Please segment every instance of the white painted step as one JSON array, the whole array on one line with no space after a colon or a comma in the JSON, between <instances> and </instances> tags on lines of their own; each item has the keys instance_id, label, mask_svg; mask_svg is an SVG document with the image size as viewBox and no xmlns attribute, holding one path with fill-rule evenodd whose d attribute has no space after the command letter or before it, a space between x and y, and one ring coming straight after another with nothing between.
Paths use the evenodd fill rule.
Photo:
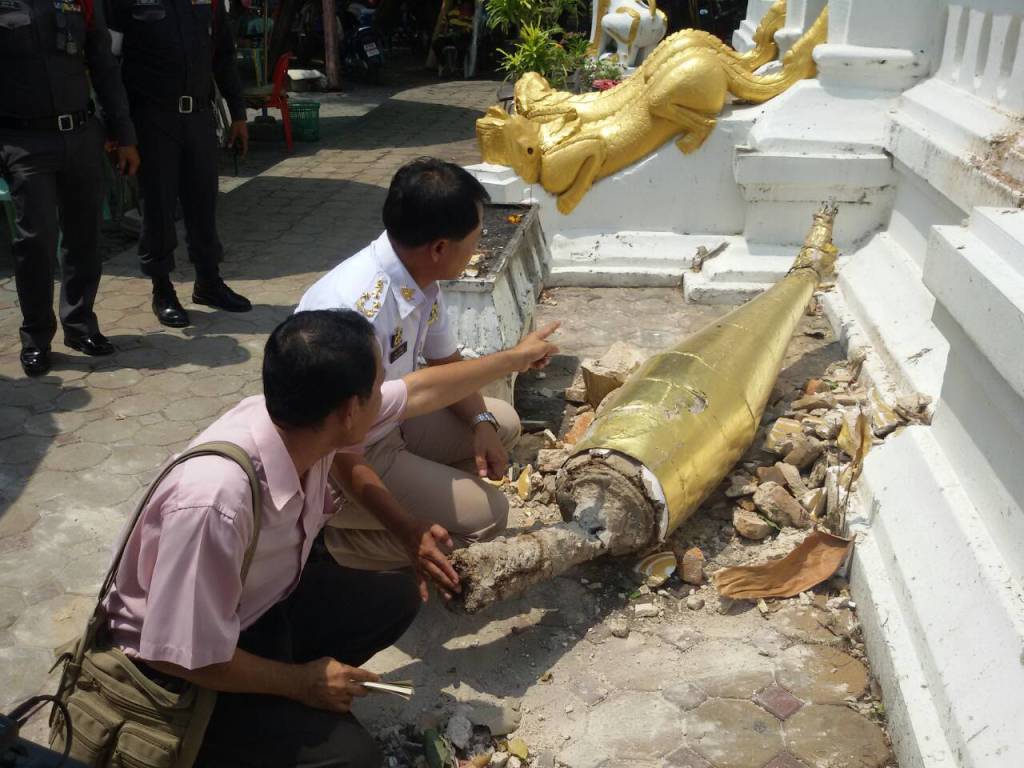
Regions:
<instances>
[{"instance_id":1,"label":"white painted step","mask_svg":"<svg viewBox=\"0 0 1024 768\"><path fill-rule=\"evenodd\" d=\"M888 148L894 157L906 166L918 177L965 211L978 206L1024 206L1024 194L1017 183L1002 176L1017 166L1018 151L1008 152L1009 163L998 174L984 158L994 161L992 140L997 137L1013 135L1020 129L1014 117L977 97L935 78L931 78L902 94L898 108L893 112Z\"/></svg>"},{"instance_id":2,"label":"white painted step","mask_svg":"<svg viewBox=\"0 0 1024 768\"><path fill-rule=\"evenodd\" d=\"M798 249L792 246L760 246L751 243L746 252L738 250L732 252L728 249L719 256L705 262L701 273L712 282L739 282L762 283L766 289L783 277L793 265ZM760 252L750 253L755 249Z\"/></svg>"},{"instance_id":3,"label":"white painted step","mask_svg":"<svg viewBox=\"0 0 1024 768\"><path fill-rule=\"evenodd\" d=\"M553 236L550 241L551 269L547 285L562 285L585 286L589 287L679 285L683 274L689 270L699 246L711 251L725 241L727 248L746 248L741 237L726 235L692 235L673 232L647 232L625 231L601 234L585 231L570 231Z\"/></svg>"},{"instance_id":4,"label":"white painted step","mask_svg":"<svg viewBox=\"0 0 1024 768\"><path fill-rule=\"evenodd\" d=\"M730 305L741 304L763 293L768 284L761 282L712 282L707 276L700 274L686 274L684 278L683 287L685 300L689 303L708 305Z\"/></svg>"},{"instance_id":5,"label":"white painted step","mask_svg":"<svg viewBox=\"0 0 1024 768\"><path fill-rule=\"evenodd\" d=\"M744 239L739 239L719 255L705 262L700 273L686 272L683 276L684 294L688 302L700 304L735 304L747 301L759 294L783 278L790 269L799 250L798 246L748 242Z\"/></svg>"},{"instance_id":6,"label":"white painted step","mask_svg":"<svg viewBox=\"0 0 1024 768\"><path fill-rule=\"evenodd\" d=\"M862 248L840 261L837 290L824 295L825 306L833 326L842 337L847 326L856 325L884 362L901 389L920 392L938 400L949 344L931 321L935 300L922 281L921 273L911 256L884 233L874 237Z\"/></svg>"},{"instance_id":7,"label":"white painted step","mask_svg":"<svg viewBox=\"0 0 1024 768\"><path fill-rule=\"evenodd\" d=\"M1012 208L980 207L972 211L970 222L970 231L1013 269L1024 276L1024 209Z\"/></svg>"},{"instance_id":8,"label":"white painted step","mask_svg":"<svg viewBox=\"0 0 1024 768\"><path fill-rule=\"evenodd\" d=\"M897 585L889 575L886 565L892 554L881 550L880 537L862 529L857 536L851 567L851 592L857 604L857 616L862 626L867 650L875 677L882 683L888 730L895 752L900 759L900 768L960 768L945 737L936 703L933 699L902 604L897 597ZM861 519L851 519L853 531L861 528Z\"/></svg>"},{"instance_id":9,"label":"white painted step","mask_svg":"<svg viewBox=\"0 0 1024 768\"><path fill-rule=\"evenodd\" d=\"M953 463L936 441L930 427L910 427L869 454L859 486L868 514L867 546L857 548L851 578L856 599L864 612L865 631L874 664L892 672L880 676L891 688L885 691L887 704L895 709L892 731L916 740L922 756L921 767L962 765L974 768L1002 768L1024 765L1024 741L1020 737L1020 715L1024 710L1024 592L1009 571L982 518L959 483ZM914 750L898 749L903 756Z\"/></svg>"},{"instance_id":10,"label":"white painted step","mask_svg":"<svg viewBox=\"0 0 1024 768\"><path fill-rule=\"evenodd\" d=\"M682 282L688 301L706 304L735 304L748 300L781 279L791 267L798 249L791 245L749 243L742 236L681 234L670 232L623 232L597 235L585 232L557 234L551 241L552 267L547 284L597 287L606 286L676 286ZM724 243L726 248L704 263L700 273L690 270L699 247L711 252Z\"/></svg>"},{"instance_id":11,"label":"white painted step","mask_svg":"<svg viewBox=\"0 0 1024 768\"><path fill-rule=\"evenodd\" d=\"M924 273L926 286L990 363L1020 397L1024 397L1024 356L1020 347L1024 336L1024 262L1015 268L999 253L975 236L973 220L970 229L949 226L935 227L929 244Z\"/></svg>"}]
</instances>

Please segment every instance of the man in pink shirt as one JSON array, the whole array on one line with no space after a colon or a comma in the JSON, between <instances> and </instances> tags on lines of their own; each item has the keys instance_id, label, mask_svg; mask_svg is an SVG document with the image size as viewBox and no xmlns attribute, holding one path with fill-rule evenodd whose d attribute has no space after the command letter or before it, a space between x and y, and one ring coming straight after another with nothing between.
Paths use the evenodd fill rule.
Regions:
<instances>
[{"instance_id":1,"label":"man in pink shirt","mask_svg":"<svg viewBox=\"0 0 1024 768\"><path fill-rule=\"evenodd\" d=\"M240 446L252 459L262 490L262 520L254 559L243 587L240 575L243 556L253 532L252 502L246 474L230 460L216 456L193 457L174 469L159 486L132 532L112 590L105 601L110 639L152 680L172 690L190 683L220 692L196 766L303 766L375 768L381 763L374 741L350 712L353 698L367 695L362 683L378 677L359 666L399 638L414 618L430 578L449 591L458 589L457 578L444 552L452 545L446 530L400 513L383 521L407 549L414 568L364 572L341 567L327 553L319 533L332 509L326 483L335 452L360 445L371 430L387 429L400 420L443 408L502 375L544 364L557 349L545 340L555 327L533 334L515 348L488 358L428 369L384 384L380 349L369 321L352 311L299 312L280 324L267 341L263 366L264 396L250 397L215 421L192 444L226 440Z\"/></svg>"}]
</instances>

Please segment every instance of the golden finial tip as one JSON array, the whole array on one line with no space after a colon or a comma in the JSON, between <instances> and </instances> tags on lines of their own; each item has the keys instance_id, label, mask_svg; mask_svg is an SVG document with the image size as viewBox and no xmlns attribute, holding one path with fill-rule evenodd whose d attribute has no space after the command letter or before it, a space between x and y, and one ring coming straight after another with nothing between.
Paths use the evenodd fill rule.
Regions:
<instances>
[{"instance_id":1,"label":"golden finial tip","mask_svg":"<svg viewBox=\"0 0 1024 768\"><path fill-rule=\"evenodd\" d=\"M814 215L812 225L805 239L804 244L793 265L790 272L804 268L812 269L817 273L819 281L824 280L833 274L838 251L832 242L834 220L839 210L833 199L823 203Z\"/></svg>"}]
</instances>

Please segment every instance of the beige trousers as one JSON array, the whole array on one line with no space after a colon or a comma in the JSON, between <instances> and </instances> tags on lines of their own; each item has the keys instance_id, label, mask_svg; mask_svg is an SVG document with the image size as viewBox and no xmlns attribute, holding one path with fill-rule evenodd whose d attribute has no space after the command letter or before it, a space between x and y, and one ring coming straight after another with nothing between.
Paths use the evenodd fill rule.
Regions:
<instances>
[{"instance_id":1,"label":"beige trousers","mask_svg":"<svg viewBox=\"0 0 1024 768\"><path fill-rule=\"evenodd\" d=\"M417 518L441 525L449 531L457 547L493 538L505 530L509 511L507 499L503 491L478 478L475 467L472 428L447 409L409 420L366 449L365 457L404 509ZM385 570L408 566L409 559L401 545L377 520L374 516L345 493L331 478L331 492L335 502L335 513L325 528L325 544L338 563L346 567L370 570ZM515 410L503 401L486 397L486 406L499 420L499 438L509 451L520 435L521 425Z\"/></svg>"}]
</instances>

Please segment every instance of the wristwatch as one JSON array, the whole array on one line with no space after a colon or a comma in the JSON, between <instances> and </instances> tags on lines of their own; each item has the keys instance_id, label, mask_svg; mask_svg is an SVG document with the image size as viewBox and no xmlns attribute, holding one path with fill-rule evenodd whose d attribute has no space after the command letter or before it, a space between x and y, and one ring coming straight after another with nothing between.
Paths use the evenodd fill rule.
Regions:
<instances>
[{"instance_id":1,"label":"wristwatch","mask_svg":"<svg viewBox=\"0 0 1024 768\"><path fill-rule=\"evenodd\" d=\"M497 419L491 411L485 411L476 415L473 420L472 425L474 428L481 423L489 423L494 428L496 432L499 431L499 424Z\"/></svg>"}]
</instances>

